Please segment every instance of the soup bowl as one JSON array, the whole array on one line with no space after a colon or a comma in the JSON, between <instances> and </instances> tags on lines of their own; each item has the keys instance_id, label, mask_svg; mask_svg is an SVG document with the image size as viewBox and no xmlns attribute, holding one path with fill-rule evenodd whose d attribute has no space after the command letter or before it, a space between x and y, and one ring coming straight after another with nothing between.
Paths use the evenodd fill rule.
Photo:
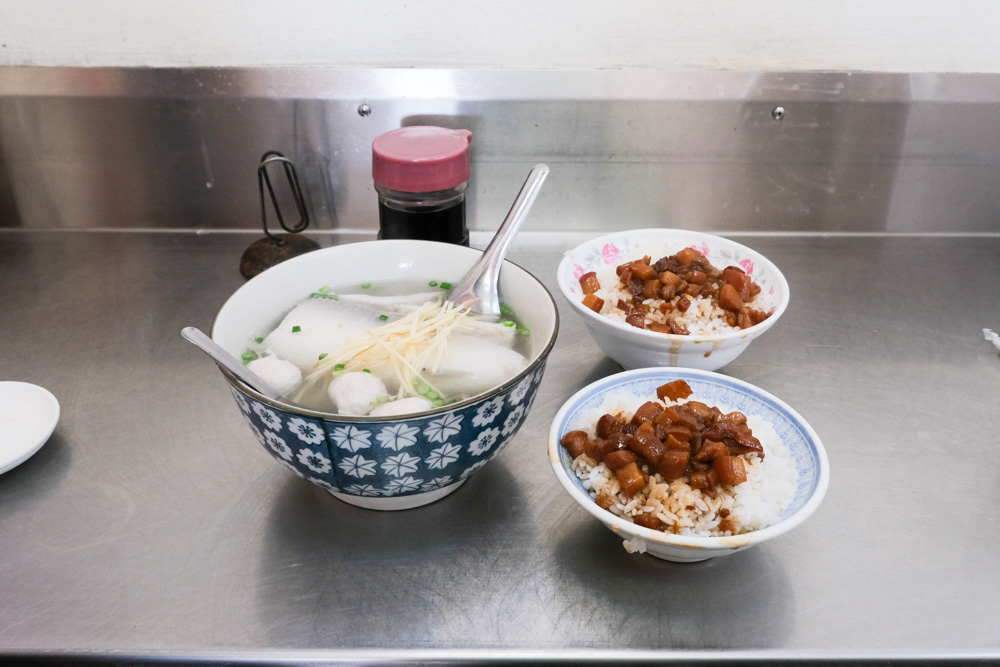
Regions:
<instances>
[{"instance_id":1,"label":"soup bowl","mask_svg":"<svg viewBox=\"0 0 1000 667\"><path fill-rule=\"evenodd\" d=\"M780 270L768 259L751 248L720 236L687 230L650 228L621 231L597 237L581 244L565 254L557 269L557 282L560 290L582 321L591 337L604 353L627 370L645 367L669 366L716 370L731 362L746 350L750 343L773 326L785 311L789 298L789 287ZM770 314L768 318L749 328L716 333L683 335L656 332L631 326L623 320L598 313L584 305L580 277L592 271L605 276L601 283L606 290L609 282L617 282L614 267L649 254L653 262L666 254L673 254L686 247L692 247L702 252L716 268L723 269L730 265L741 267L761 288L765 308Z\"/></svg>"},{"instance_id":2,"label":"soup bowl","mask_svg":"<svg viewBox=\"0 0 1000 667\"><path fill-rule=\"evenodd\" d=\"M388 417L348 416L308 409L282 399L270 400L220 366L241 412L257 440L280 464L350 504L370 509L397 510L421 506L448 495L501 451L515 436L529 412L558 332L558 314L552 295L533 275L510 261L504 261L499 280L500 297L524 329L526 366L516 375L488 391L442 407L419 413ZM218 312L212 328L212 339L239 359L254 339L271 331L291 308L321 287L388 281L458 281L481 255L480 251L459 245L413 240L382 240L347 244L319 250L283 262L254 277L233 293Z\"/></svg>"}]
</instances>

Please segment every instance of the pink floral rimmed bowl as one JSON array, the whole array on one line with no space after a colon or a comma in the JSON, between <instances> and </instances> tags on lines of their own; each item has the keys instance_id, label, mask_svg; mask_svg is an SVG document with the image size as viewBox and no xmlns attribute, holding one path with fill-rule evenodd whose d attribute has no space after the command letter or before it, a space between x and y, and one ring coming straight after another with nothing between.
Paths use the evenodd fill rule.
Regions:
<instances>
[{"instance_id":1,"label":"pink floral rimmed bowl","mask_svg":"<svg viewBox=\"0 0 1000 667\"><path fill-rule=\"evenodd\" d=\"M713 234L677 229L648 228L615 232L592 239L566 252L557 269L557 281L560 290L584 324L592 338L604 353L626 369L669 366L715 371L733 361L749 346L750 342L772 327L784 312L789 302L789 287L780 270L763 255L737 242ZM649 255L653 261L665 255L673 254L686 247L696 248L719 270L731 265L740 267L762 288L760 297L770 317L747 329L702 335L683 335L660 333L631 326L623 321L600 314L584 305L580 276L593 271L614 276L613 267Z\"/></svg>"}]
</instances>

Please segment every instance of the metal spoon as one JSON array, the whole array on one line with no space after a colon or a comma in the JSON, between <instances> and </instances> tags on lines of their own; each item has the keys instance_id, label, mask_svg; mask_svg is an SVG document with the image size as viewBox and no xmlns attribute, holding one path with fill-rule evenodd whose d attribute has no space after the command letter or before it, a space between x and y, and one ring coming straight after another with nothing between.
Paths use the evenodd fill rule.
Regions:
<instances>
[{"instance_id":1,"label":"metal spoon","mask_svg":"<svg viewBox=\"0 0 1000 667\"><path fill-rule=\"evenodd\" d=\"M280 399L280 395L259 376L247 368L243 363L220 346L208 336L196 327L185 327L181 333L183 337L206 353L216 362L227 369L248 385L267 398L274 400Z\"/></svg>"},{"instance_id":2,"label":"metal spoon","mask_svg":"<svg viewBox=\"0 0 1000 667\"><path fill-rule=\"evenodd\" d=\"M532 168L507 215L482 255L462 279L458 281L449 293L448 300L459 305L475 299L470 305L472 311L480 314L499 317L501 311L498 293L498 277L503 261L512 241L532 206L540 188L549 172L549 166L540 163Z\"/></svg>"}]
</instances>

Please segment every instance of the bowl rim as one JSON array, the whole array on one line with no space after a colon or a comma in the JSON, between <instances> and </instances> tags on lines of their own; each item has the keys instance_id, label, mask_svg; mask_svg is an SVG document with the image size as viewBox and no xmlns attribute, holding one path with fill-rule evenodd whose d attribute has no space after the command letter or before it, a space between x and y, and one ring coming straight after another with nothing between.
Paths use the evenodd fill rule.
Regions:
<instances>
[{"instance_id":1,"label":"bowl rim","mask_svg":"<svg viewBox=\"0 0 1000 667\"><path fill-rule=\"evenodd\" d=\"M619 372L602 378L583 387L566 400L556 413L549 430L547 448L550 465L561 485L575 501L596 518L620 535L640 538L649 543L670 547L702 549L732 549L772 539L791 531L811 516L822 502L829 485L829 460L824 447L817 433L800 414L779 398L762 389L743 380L712 371L679 367L649 367ZM771 402L785 412L808 436L817 454L818 479L811 495L803 506L777 523L761 529L738 535L717 537L678 535L640 526L599 507L590 495L578 488L560 459L559 430L571 410L584 399L629 383L643 376L668 376L672 379L696 378L711 382L725 381L750 392L755 396Z\"/></svg>"},{"instance_id":2,"label":"bowl rim","mask_svg":"<svg viewBox=\"0 0 1000 667\"><path fill-rule=\"evenodd\" d=\"M511 265L522 271L537 284L548 298L553 315L553 326L551 335L543 348L523 370L501 385L458 402L424 411L399 415L390 415L382 417L343 415L304 408L284 401L268 398L244 382L223 366L216 364L228 382L256 400L269 406L295 415L328 421L360 423L389 423L443 414L478 403L487 398L498 394L517 384L536 370L547 358L555 344L560 326L560 315L554 296L542 281L531 272L513 261L505 258L502 265ZM456 245L415 239L397 239L351 242L323 248L313 252L332 251L361 243L392 243L398 245L414 244L432 246L450 246ZM213 340L220 314L236 293L266 273L265 271L247 281L230 294L216 312L211 330ZM276 266L287 264L296 258L292 258ZM457 246L474 251L479 249Z\"/></svg>"},{"instance_id":3,"label":"bowl rim","mask_svg":"<svg viewBox=\"0 0 1000 667\"><path fill-rule=\"evenodd\" d=\"M674 345L686 342L720 342L738 339L754 339L775 324L787 308L790 298L790 290L787 280L774 262L756 250L726 237L704 232L674 228L635 228L601 235L584 242L565 252L556 270L557 283L561 293L588 326L607 325L618 331L657 346L667 343ZM650 236L680 232L707 240L720 240L753 254L772 269L781 288L782 296L771 315L764 321L745 329L721 333L680 335L640 329L599 314L582 305L581 301L568 293L564 286L563 277L572 275L571 266L573 256L581 250L627 234Z\"/></svg>"}]
</instances>

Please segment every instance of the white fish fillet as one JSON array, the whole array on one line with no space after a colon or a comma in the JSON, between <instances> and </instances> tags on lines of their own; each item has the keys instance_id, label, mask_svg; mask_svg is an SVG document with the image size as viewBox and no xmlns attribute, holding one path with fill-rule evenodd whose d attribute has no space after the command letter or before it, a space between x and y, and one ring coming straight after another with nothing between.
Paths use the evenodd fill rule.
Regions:
<instances>
[{"instance_id":1,"label":"white fish fillet","mask_svg":"<svg viewBox=\"0 0 1000 667\"><path fill-rule=\"evenodd\" d=\"M404 315L428 302L442 300L444 295L441 291L393 296L381 296L361 293L344 295L339 296L339 301L360 305L372 310L379 314L385 314Z\"/></svg>"},{"instance_id":2,"label":"white fish fillet","mask_svg":"<svg viewBox=\"0 0 1000 667\"><path fill-rule=\"evenodd\" d=\"M267 336L259 347L269 353L294 364L305 374L312 369L321 354L328 353L340 346L347 338L367 331L382 324L378 313L362 306L331 299L309 299L293 308L283 319L276 329Z\"/></svg>"},{"instance_id":3,"label":"white fish fillet","mask_svg":"<svg viewBox=\"0 0 1000 667\"><path fill-rule=\"evenodd\" d=\"M495 387L517 375L527 364L525 357L510 348L487 339L476 336L456 333L451 336L448 348L435 373L428 378L443 393L450 396L473 395Z\"/></svg>"}]
</instances>

